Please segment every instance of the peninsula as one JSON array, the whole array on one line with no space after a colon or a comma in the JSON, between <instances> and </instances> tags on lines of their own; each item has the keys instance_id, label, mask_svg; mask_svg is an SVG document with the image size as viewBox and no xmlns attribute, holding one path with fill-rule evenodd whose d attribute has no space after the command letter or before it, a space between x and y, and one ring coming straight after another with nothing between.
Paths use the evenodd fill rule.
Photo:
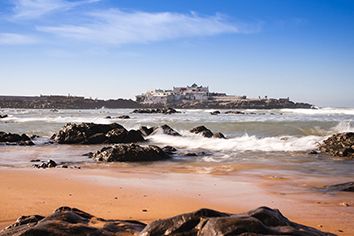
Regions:
<instances>
[{"instance_id":1,"label":"peninsula","mask_svg":"<svg viewBox=\"0 0 354 236\"><path fill-rule=\"evenodd\" d=\"M306 103L293 102L288 98L270 98L266 97L250 98L243 96L227 95L226 93L210 92L208 87L194 85L183 87L175 87L169 90L156 89L136 96L136 101L129 99L111 99L107 100L87 98L78 96L43 95L37 96L0 96L0 108L42 109L76 109L125 108L161 108L168 107L192 109L270 109L293 108L304 108L309 109L314 107L312 104Z\"/></svg>"}]
</instances>

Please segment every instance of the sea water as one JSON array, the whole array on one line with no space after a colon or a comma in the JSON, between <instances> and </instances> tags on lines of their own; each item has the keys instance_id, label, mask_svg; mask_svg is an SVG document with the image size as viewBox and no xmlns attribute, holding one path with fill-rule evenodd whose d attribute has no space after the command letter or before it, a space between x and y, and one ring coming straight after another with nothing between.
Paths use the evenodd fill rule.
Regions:
<instances>
[{"instance_id":1,"label":"sea water","mask_svg":"<svg viewBox=\"0 0 354 236\"><path fill-rule=\"evenodd\" d=\"M36 146L30 147L8 146L0 146L0 166L15 167L31 167L31 159L52 159L58 162L73 163L92 166L98 165L82 154L100 149L104 145L50 145L46 144L50 137L67 123L74 123L89 122L107 124L116 122L128 129L137 129L141 126L158 126L167 124L180 133L182 137L170 136L159 132L147 137L147 144L157 145L161 147L168 145L175 147L179 150L178 154L174 155L172 160L158 165L165 165L174 166L178 169L192 167L192 171L211 172L215 171L232 172L240 164L258 166L276 166L289 171L294 170L303 173L349 176L353 175L353 161L348 160L334 159L324 155L308 155L309 151L317 148L318 144L334 133L354 131L354 109L348 108L322 108L314 109L237 110L245 114L225 114L226 110L220 110L221 114L217 115L211 115L212 110L199 110L187 109L175 114L146 114L132 113L132 109L64 110L1 109L0 114L7 114L8 117L0 120L0 131L42 136L35 140ZM214 132L222 132L228 139L207 138L189 132L190 129L202 124ZM118 119L122 115L129 115L131 119ZM194 152L198 155L193 157L184 154Z\"/></svg>"}]
</instances>

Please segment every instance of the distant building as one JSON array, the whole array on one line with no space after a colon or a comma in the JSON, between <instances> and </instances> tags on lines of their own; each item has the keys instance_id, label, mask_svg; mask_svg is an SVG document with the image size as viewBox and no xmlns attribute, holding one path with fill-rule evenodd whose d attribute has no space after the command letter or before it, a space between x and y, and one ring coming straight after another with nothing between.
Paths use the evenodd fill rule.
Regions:
<instances>
[{"instance_id":1,"label":"distant building","mask_svg":"<svg viewBox=\"0 0 354 236\"><path fill-rule=\"evenodd\" d=\"M158 89L151 91L149 91L141 95L136 96L136 101L142 104L170 104L177 103L185 101L191 101L206 102L209 97L209 87L198 86L196 83L191 86L183 87L174 87L173 90L166 90Z\"/></svg>"}]
</instances>

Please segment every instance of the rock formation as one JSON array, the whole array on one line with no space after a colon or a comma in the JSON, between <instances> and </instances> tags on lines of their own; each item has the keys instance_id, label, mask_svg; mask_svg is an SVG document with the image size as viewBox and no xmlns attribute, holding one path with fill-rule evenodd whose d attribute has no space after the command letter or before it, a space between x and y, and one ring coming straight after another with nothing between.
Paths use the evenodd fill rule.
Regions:
<instances>
[{"instance_id":1,"label":"rock formation","mask_svg":"<svg viewBox=\"0 0 354 236\"><path fill-rule=\"evenodd\" d=\"M30 137L29 138L26 134L18 135L20 134L15 134L3 132L0 132L0 144L2 143L8 145L14 145L29 146L34 145Z\"/></svg>"},{"instance_id":2,"label":"rock formation","mask_svg":"<svg viewBox=\"0 0 354 236\"><path fill-rule=\"evenodd\" d=\"M330 137L324 141L320 144L319 149L322 153L323 152L327 153L333 156L341 157L354 158L354 132L348 132L344 133L341 133L335 134Z\"/></svg>"},{"instance_id":3,"label":"rock formation","mask_svg":"<svg viewBox=\"0 0 354 236\"><path fill-rule=\"evenodd\" d=\"M92 144L115 143L130 143L141 142L145 141L140 132L136 130L132 130L128 131L122 126L116 123L110 124L81 123L81 124L68 123L56 134L52 135L52 139L60 144Z\"/></svg>"},{"instance_id":4,"label":"rock formation","mask_svg":"<svg viewBox=\"0 0 354 236\"><path fill-rule=\"evenodd\" d=\"M141 162L154 161L165 160L171 157L160 148L156 146L151 145L147 146L142 146L134 144L118 144L111 147L105 147L98 151L94 153L90 156L96 161L115 162Z\"/></svg>"},{"instance_id":5,"label":"rock formation","mask_svg":"<svg viewBox=\"0 0 354 236\"><path fill-rule=\"evenodd\" d=\"M208 138L214 137L215 138L221 138L225 139L225 136L221 133L219 132L214 134L213 132L204 126L199 126L197 127L196 127L190 130L191 133L200 134L205 137Z\"/></svg>"},{"instance_id":6,"label":"rock formation","mask_svg":"<svg viewBox=\"0 0 354 236\"><path fill-rule=\"evenodd\" d=\"M242 235L276 235L311 236L333 236L334 234L323 232L310 227L295 223L289 220L280 213L280 211L265 207L261 207L243 214L229 214L208 209L201 209L197 211L176 216L169 218L154 221L147 225L141 222L130 220L108 220L95 217L90 214L74 208L64 207L59 207L53 214L46 217L38 215L26 216L19 217L16 222L0 232L0 236L21 235L33 235L66 236L73 235L84 236L93 235L116 236L120 235L129 236L137 235L144 236L158 236L162 235L171 236L208 236L217 235L221 236Z\"/></svg>"}]
</instances>

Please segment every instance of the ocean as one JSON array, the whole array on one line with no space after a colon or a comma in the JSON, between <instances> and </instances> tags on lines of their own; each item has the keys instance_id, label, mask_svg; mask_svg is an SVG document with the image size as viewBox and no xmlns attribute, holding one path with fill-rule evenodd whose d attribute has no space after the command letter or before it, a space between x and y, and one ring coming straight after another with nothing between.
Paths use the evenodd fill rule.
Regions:
<instances>
[{"instance_id":1,"label":"ocean","mask_svg":"<svg viewBox=\"0 0 354 236\"><path fill-rule=\"evenodd\" d=\"M128 129L137 129L141 126L158 126L167 124L180 133L182 137L169 136L161 133L157 133L147 138L147 143L163 147L167 145L173 146L179 150L172 160L159 164L184 168L203 173L221 172L225 174L231 173L235 170L234 166L274 166L281 169L297 171L301 173L324 174L328 176L353 176L352 165L354 161L331 158L324 154L310 155L309 151L316 149L318 144L334 133L354 131L354 109L348 108L321 108L319 109L291 109L269 110L238 110L245 114L225 114L226 110L220 110L221 114L217 115L211 115L212 110L180 110L182 113L170 114L144 114L132 113L132 109L64 110L1 109L0 114L8 114L8 117L0 120L0 131L16 133L25 133L29 135L37 135L41 136L35 140L36 146L31 147L9 146L2 146L0 156L0 166L9 167L28 167L32 166L31 159L39 159L43 160L52 159L57 162L81 164L93 168L103 166L94 162L81 154L100 149L103 145L68 145L46 144L52 135L69 122L89 122L106 124L116 122ZM202 124L214 132L222 132L228 139L206 138L189 132L190 129ZM130 119L117 119L121 115L129 115ZM196 152L197 156L191 156L186 153ZM109 115L113 119L106 119ZM120 164L113 163L112 166Z\"/></svg>"}]
</instances>

